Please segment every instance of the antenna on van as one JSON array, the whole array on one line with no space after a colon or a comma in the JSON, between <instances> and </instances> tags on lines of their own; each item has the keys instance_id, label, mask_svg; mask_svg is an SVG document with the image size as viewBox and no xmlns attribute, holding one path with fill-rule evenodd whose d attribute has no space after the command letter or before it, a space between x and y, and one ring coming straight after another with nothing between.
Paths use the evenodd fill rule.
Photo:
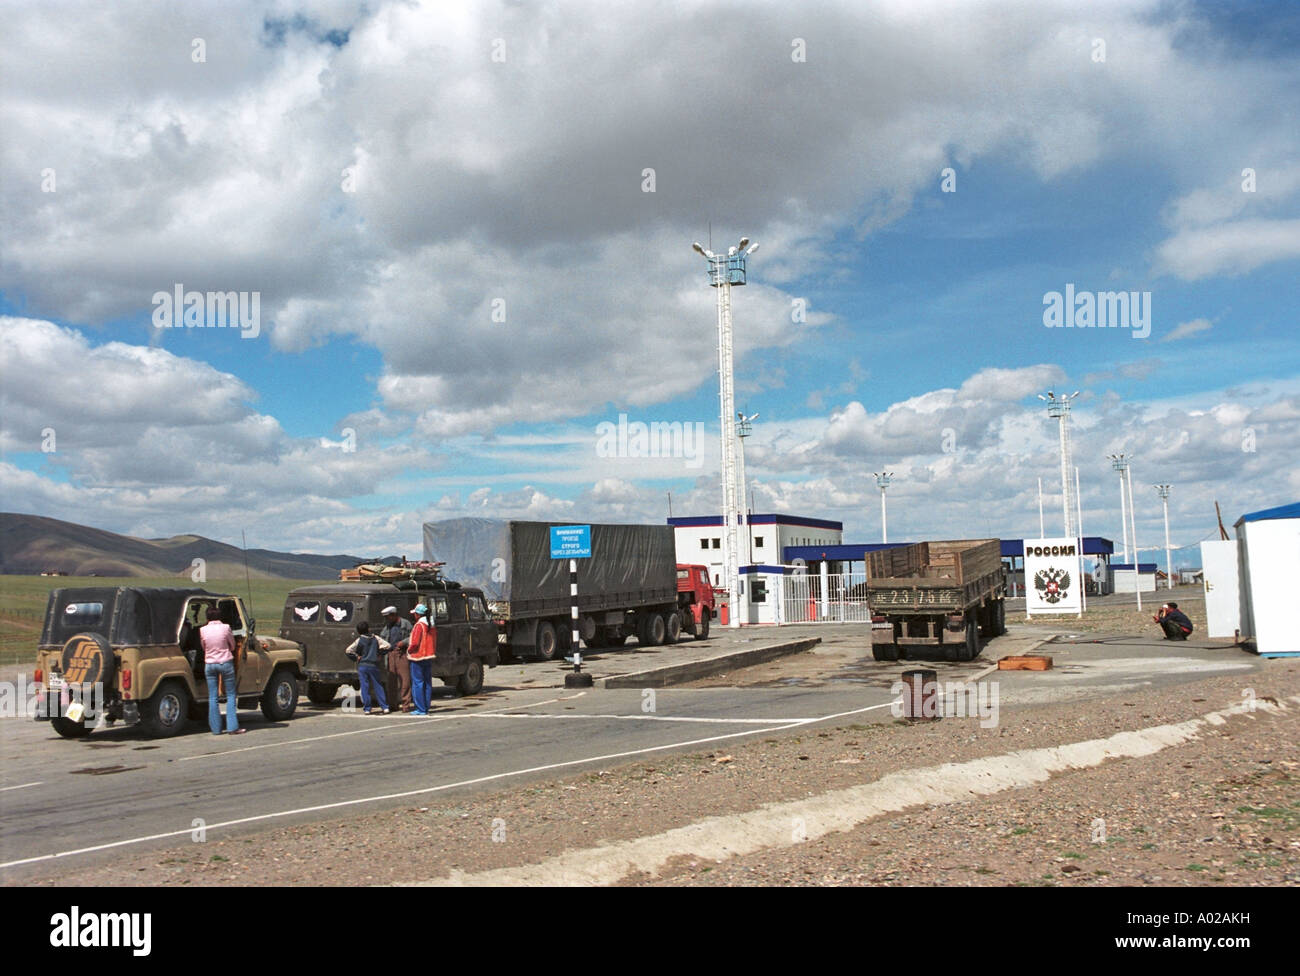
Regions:
<instances>
[{"instance_id":1,"label":"antenna on van","mask_svg":"<svg viewBox=\"0 0 1300 976\"><path fill-rule=\"evenodd\" d=\"M243 550L246 578L246 585L249 599L248 608L248 613L252 613L253 602L251 588L251 580L249 572L246 538L246 531L241 527L241 540L243 544Z\"/></svg>"}]
</instances>

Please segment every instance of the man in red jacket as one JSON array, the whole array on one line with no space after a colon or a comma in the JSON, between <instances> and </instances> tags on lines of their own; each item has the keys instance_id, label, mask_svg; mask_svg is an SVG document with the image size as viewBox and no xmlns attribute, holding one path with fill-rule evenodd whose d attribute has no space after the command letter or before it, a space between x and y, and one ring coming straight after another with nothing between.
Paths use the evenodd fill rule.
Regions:
<instances>
[{"instance_id":1,"label":"man in red jacket","mask_svg":"<svg viewBox=\"0 0 1300 976\"><path fill-rule=\"evenodd\" d=\"M409 641L407 655L411 671L412 693L415 715L425 716L429 714L432 686L432 667L436 654L436 628L427 605L421 603L412 610L412 615L417 618Z\"/></svg>"}]
</instances>

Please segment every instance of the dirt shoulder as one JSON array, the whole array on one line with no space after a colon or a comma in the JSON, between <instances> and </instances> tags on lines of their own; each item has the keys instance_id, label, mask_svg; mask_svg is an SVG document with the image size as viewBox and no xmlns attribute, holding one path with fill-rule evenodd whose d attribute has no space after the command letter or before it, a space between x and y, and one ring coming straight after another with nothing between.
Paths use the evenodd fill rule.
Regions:
<instances>
[{"instance_id":1,"label":"dirt shoulder","mask_svg":"<svg viewBox=\"0 0 1300 976\"><path fill-rule=\"evenodd\" d=\"M1071 705L1002 710L1000 727L983 729L974 719L906 725L877 710L875 722L811 727L729 744L717 750L619 765L485 795L447 795L426 804L189 843L152 851L126 851L104 867L61 865L40 884L115 885L313 885L416 882L535 862L568 850L653 834L699 820L874 781L891 772L1103 737L1197 717L1243 700L1241 678L1220 677ZM1036 786L931 809L923 806L815 841L717 863L676 863L656 878L628 878L628 883L709 884L1293 884L1300 880L1300 792L1295 785L1300 752L1300 706L1278 714L1236 717L1197 740L1144 758L1109 761L1100 767L1062 774ZM1300 662L1281 661L1249 678L1256 695L1281 700L1300 692ZM1096 820L1105 820L1106 842L1091 843Z\"/></svg>"}]
</instances>

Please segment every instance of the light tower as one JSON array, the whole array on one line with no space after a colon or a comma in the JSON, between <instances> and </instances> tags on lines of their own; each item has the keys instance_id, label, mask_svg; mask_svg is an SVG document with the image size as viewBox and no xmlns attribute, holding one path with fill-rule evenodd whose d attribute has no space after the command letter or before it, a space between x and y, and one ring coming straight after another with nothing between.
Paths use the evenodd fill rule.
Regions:
<instances>
[{"instance_id":1,"label":"light tower","mask_svg":"<svg viewBox=\"0 0 1300 976\"><path fill-rule=\"evenodd\" d=\"M887 543L887 519L886 492L888 487L892 481L892 472L883 472L879 473L873 473L881 494L882 538L882 543Z\"/></svg>"},{"instance_id":2,"label":"light tower","mask_svg":"<svg viewBox=\"0 0 1300 976\"><path fill-rule=\"evenodd\" d=\"M1168 484L1159 484L1154 486L1162 500L1163 506L1166 563L1167 583L1167 589L1172 589L1172 578L1171 553L1169 533L1168 500L1172 486Z\"/></svg>"},{"instance_id":3,"label":"light tower","mask_svg":"<svg viewBox=\"0 0 1300 976\"><path fill-rule=\"evenodd\" d=\"M1119 471L1121 476L1121 501L1123 506L1127 490L1128 523L1125 527L1127 537L1125 548L1127 562L1128 540L1132 542L1132 565L1137 609L1141 611L1141 598L1139 560L1139 551L1136 539L1135 514L1131 484L1131 466L1132 456L1121 453L1109 456L1115 469Z\"/></svg>"},{"instance_id":4,"label":"light tower","mask_svg":"<svg viewBox=\"0 0 1300 976\"><path fill-rule=\"evenodd\" d=\"M752 513L746 503L748 498L745 459L745 439L752 435L752 421L758 418L759 414L748 415L738 411L736 425L736 435L738 439L738 491L740 504L743 511L743 522L746 527L746 559L752 563L753 535L749 520Z\"/></svg>"},{"instance_id":5,"label":"light tower","mask_svg":"<svg viewBox=\"0 0 1300 976\"><path fill-rule=\"evenodd\" d=\"M732 286L746 284L746 258L758 248L750 243L749 238L743 236L738 245L730 247L725 254L716 254L697 242L691 246L707 260L710 285L717 289L717 306L720 388L720 442L723 507L723 553L724 575L728 594L729 626L739 627L739 592L737 522L740 505L738 495L736 442L734 424L734 371L730 290Z\"/></svg>"},{"instance_id":6,"label":"light tower","mask_svg":"<svg viewBox=\"0 0 1300 976\"><path fill-rule=\"evenodd\" d=\"M1120 473L1121 514L1123 549L1123 557L1125 562L1129 562L1129 547L1128 524L1126 494L1126 474L1129 464L1129 456L1124 453L1108 455L1114 469Z\"/></svg>"},{"instance_id":7,"label":"light tower","mask_svg":"<svg viewBox=\"0 0 1300 976\"><path fill-rule=\"evenodd\" d=\"M1072 499L1071 472L1072 465L1069 429L1069 418L1072 400L1079 395L1079 391L1058 397L1050 389L1045 397L1041 393L1038 397L1046 402L1049 417L1058 420L1059 431L1063 516L1063 538L1074 538L1076 534L1073 527L1074 507Z\"/></svg>"}]
</instances>

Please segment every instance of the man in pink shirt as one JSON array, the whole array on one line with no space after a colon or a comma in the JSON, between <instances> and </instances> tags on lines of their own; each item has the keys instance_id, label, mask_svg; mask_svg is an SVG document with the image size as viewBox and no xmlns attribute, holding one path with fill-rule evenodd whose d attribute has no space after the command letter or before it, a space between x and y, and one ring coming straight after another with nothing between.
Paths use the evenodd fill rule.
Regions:
<instances>
[{"instance_id":1,"label":"man in pink shirt","mask_svg":"<svg viewBox=\"0 0 1300 976\"><path fill-rule=\"evenodd\" d=\"M222 621L219 610L214 606L209 606L206 614L207 624L199 630L205 657L205 672L209 694L209 723L212 734L217 735L222 733L218 685L224 679L226 691L226 733L239 735L247 730L238 727L236 710L237 702L234 656L236 646L231 627Z\"/></svg>"}]
</instances>

